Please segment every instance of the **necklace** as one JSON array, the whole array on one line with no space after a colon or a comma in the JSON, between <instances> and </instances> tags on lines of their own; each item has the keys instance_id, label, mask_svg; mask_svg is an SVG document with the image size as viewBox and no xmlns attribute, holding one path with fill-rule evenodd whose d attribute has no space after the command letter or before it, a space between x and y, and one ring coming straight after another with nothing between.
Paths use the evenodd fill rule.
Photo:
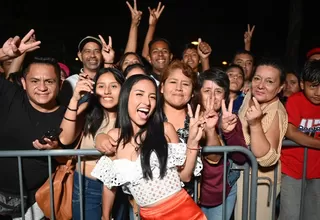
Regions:
<instances>
[{"instance_id":1,"label":"necklace","mask_svg":"<svg viewBox=\"0 0 320 220\"><path fill-rule=\"evenodd\" d=\"M136 146L130 142L129 142L134 148L136 152L139 151L140 147L139 145L137 146Z\"/></svg>"}]
</instances>

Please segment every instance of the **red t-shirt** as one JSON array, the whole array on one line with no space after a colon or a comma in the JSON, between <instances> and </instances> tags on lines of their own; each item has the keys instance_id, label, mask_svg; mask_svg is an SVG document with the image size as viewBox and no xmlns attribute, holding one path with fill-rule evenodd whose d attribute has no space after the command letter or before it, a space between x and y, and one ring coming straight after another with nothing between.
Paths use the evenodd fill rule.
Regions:
<instances>
[{"instance_id":1,"label":"red t-shirt","mask_svg":"<svg viewBox=\"0 0 320 220\"><path fill-rule=\"evenodd\" d=\"M301 131L306 134L315 138L320 139L320 106L315 105L310 102L301 91L288 98L286 105L286 109L288 114L288 122L297 127ZM294 178L298 179L302 179L304 156L304 147L287 147L283 146L281 153L281 159L282 173ZM306 175L307 179L311 179L320 178L320 150L308 148L307 174Z\"/></svg>"}]
</instances>

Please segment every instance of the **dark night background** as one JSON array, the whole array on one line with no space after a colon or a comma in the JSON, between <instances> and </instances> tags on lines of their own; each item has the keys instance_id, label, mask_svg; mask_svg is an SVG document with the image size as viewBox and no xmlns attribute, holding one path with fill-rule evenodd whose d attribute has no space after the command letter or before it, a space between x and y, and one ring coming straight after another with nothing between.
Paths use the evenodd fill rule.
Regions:
<instances>
[{"instance_id":1,"label":"dark night background","mask_svg":"<svg viewBox=\"0 0 320 220\"><path fill-rule=\"evenodd\" d=\"M179 57L184 44L196 40L200 37L211 45L213 51L210 60L213 65L220 65L223 60L230 61L232 55L236 50L244 47L243 35L248 23L256 25L251 46L252 52L258 56L272 56L283 58L285 53L289 19L289 8L290 0L253 0L231 1L199 0L163 0L162 2L166 7L161 16L157 26L155 36L167 38L172 44L175 55ZM88 35L96 36L100 34L107 40L109 34L113 39L113 46L118 57L122 53L126 45L131 18L125 0L83 1L39 1L1 0L1 32L0 36L1 44L8 38L15 35L24 36L31 28L35 28L37 39L42 41L41 49L33 53L53 56L61 61L77 68L81 64L75 61L79 40ZM315 1L302 1L303 21L299 54L299 59L302 64L308 49L320 45L320 30L317 25L319 21L318 10L314 5ZM159 2L155 0L137 0L139 10L143 11L142 19L139 28L138 50L141 50L148 25L149 13L147 7L155 8ZM133 4L133 0L128 1Z\"/></svg>"}]
</instances>

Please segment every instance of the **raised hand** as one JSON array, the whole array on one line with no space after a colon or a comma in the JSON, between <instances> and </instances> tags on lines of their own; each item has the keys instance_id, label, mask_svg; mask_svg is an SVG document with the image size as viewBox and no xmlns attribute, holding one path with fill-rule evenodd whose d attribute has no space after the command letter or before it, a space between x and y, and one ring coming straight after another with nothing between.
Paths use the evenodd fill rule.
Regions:
<instances>
[{"instance_id":1,"label":"raised hand","mask_svg":"<svg viewBox=\"0 0 320 220\"><path fill-rule=\"evenodd\" d=\"M156 25L157 22L159 18L165 7L163 4L161 7L161 2L159 2L157 8L158 9L152 9L149 7L148 7L150 15L149 18L149 25Z\"/></svg>"},{"instance_id":2,"label":"raised hand","mask_svg":"<svg viewBox=\"0 0 320 220\"><path fill-rule=\"evenodd\" d=\"M87 74L83 73L81 73L78 81L74 90L72 98L77 101L78 101L82 98L85 93L93 93L93 89L94 81L90 80Z\"/></svg>"},{"instance_id":3,"label":"raised hand","mask_svg":"<svg viewBox=\"0 0 320 220\"><path fill-rule=\"evenodd\" d=\"M245 117L249 125L252 126L256 125L256 124L261 122L261 119L263 115L262 110L260 105L255 97L252 98L254 105L248 108L248 109L246 113Z\"/></svg>"},{"instance_id":4,"label":"raised hand","mask_svg":"<svg viewBox=\"0 0 320 220\"><path fill-rule=\"evenodd\" d=\"M133 8L127 0L126 3L131 13L132 26L133 25L138 26L140 23L141 18L142 14L142 11L139 11L137 8L136 0L134 0L134 4Z\"/></svg>"},{"instance_id":5,"label":"raised hand","mask_svg":"<svg viewBox=\"0 0 320 220\"><path fill-rule=\"evenodd\" d=\"M196 111L194 115L190 105L188 103L188 114L190 118L189 129L189 133L188 142L192 144L197 145L201 138L203 133L205 121L199 117L200 115L200 105L197 105Z\"/></svg>"},{"instance_id":6,"label":"raised hand","mask_svg":"<svg viewBox=\"0 0 320 220\"><path fill-rule=\"evenodd\" d=\"M14 38L9 38L3 45L2 50L4 54L10 58L14 58L19 56L24 53L28 51L32 51L41 47L38 46L42 43L39 41L29 42L34 34L34 30L32 29L23 37L22 41L19 36L15 36Z\"/></svg>"},{"instance_id":7,"label":"raised hand","mask_svg":"<svg viewBox=\"0 0 320 220\"><path fill-rule=\"evenodd\" d=\"M251 29L250 24L247 25L247 30L244 34L244 43L246 44L251 43L251 41L255 27L255 26L254 24L252 28Z\"/></svg>"},{"instance_id":8,"label":"raised hand","mask_svg":"<svg viewBox=\"0 0 320 220\"><path fill-rule=\"evenodd\" d=\"M232 113L233 107L233 99L231 99L229 103L228 108L226 106L225 100L223 99L221 104L222 112L221 128L224 133L228 133L232 131L236 126L237 122L238 119L236 115Z\"/></svg>"},{"instance_id":9,"label":"raised hand","mask_svg":"<svg viewBox=\"0 0 320 220\"><path fill-rule=\"evenodd\" d=\"M206 132L213 130L214 130L217 124L219 119L219 115L218 114L214 109L214 103L215 99L214 95L209 95L206 101L205 112L204 111L203 117L205 121L205 126L204 128Z\"/></svg>"},{"instance_id":10,"label":"raised hand","mask_svg":"<svg viewBox=\"0 0 320 220\"><path fill-rule=\"evenodd\" d=\"M105 41L104 38L100 35L98 35L102 43L102 55L105 63L112 64L114 62L115 52L112 47L112 40L111 36L109 36L109 40L108 45Z\"/></svg>"},{"instance_id":11,"label":"raised hand","mask_svg":"<svg viewBox=\"0 0 320 220\"><path fill-rule=\"evenodd\" d=\"M209 57L212 51L212 50L209 44L205 42L202 41L201 38L198 38L198 43L199 43L197 47L197 51L199 56L203 59L205 59Z\"/></svg>"}]
</instances>

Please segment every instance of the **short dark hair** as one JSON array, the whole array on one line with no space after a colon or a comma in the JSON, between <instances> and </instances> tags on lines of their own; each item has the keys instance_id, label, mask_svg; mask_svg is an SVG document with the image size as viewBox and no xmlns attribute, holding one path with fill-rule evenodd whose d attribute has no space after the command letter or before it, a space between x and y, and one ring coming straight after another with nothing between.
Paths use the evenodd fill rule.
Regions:
<instances>
[{"instance_id":1,"label":"short dark hair","mask_svg":"<svg viewBox=\"0 0 320 220\"><path fill-rule=\"evenodd\" d=\"M283 63L282 64L281 60L273 58L263 57L257 63L253 72L251 79L251 81L254 76L258 67L261 66L270 66L276 69L280 72L280 85L284 84L286 77L285 69Z\"/></svg>"},{"instance_id":2,"label":"short dark hair","mask_svg":"<svg viewBox=\"0 0 320 220\"><path fill-rule=\"evenodd\" d=\"M248 51L244 49L241 49L237 50L234 54L232 59L232 63L236 62L235 61L236 56L242 54L246 54L251 56L253 60L253 64L255 62L255 58L252 52L250 51Z\"/></svg>"},{"instance_id":3,"label":"short dark hair","mask_svg":"<svg viewBox=\"0 0 320 220\"><path fill-rule=\"evenodd\" d=\"M197 46L191 43L187 43L186 45L185 43L181 56L182 60L184 55L184 54L186 50L191 49L198 51L196 50L198 50Z\"/></svg>"},{"instance_id":4,"label":"short dark hair","mask_svg":"<svg viewBox=\"0 0 320 220\"><path fill-rule=\"evenodd\" d=\"M152 40L151 40L148 45L149 51L149 55L151 51L150 51L153 44L157 42L161 41L167 44L169 49L170 54L172 50L170 42L166 39L164 38L156 38Z\"/></svg>"},{"instance_id":5,"label":"short dark hair","mask_svg":"<svg viewBox=\"0 0 320 220\"><path fill-rule=\"evenodd\" d=\"M240 70L241 74L244 80L245 76L244 71L242 67L240 65L231 63L226 69L225 72L227 73L230 69L235 68L241 69Z\"/></svg>"},{"instance_id":6,"label":"short dark hair","mask_svg":"<svg viewBox=\"0 0 320 220\"><path fill-rule=\"evenodd\" d=\"M60 85L61 69L59 65L57 60L51 57L34 57L25 69L24 68L23 74L23 78L27 78L26 77L30 70L31 66L31 65L36 64L42 64L49 65L54 67L54 71L56 74Z\"/></svg>"},{"instance_id":7,"label":"short dark hair","mask_svg":"<svg viewBox=\"0 0 320 220\"><path fill-rule=\"evenodd\" d=\"M200 91L203 85L206 80L212 81L215 83L224 90L225 96L224 98L227 104L229 103L230 83L229 78L225 71L224 72L221 68L215 67L213 67L209 69L200 74L198 81L197 89L196 89L194 102L193 106L197 106L197 104L200 104L202 110L206 108L202 105L202 99Z\"/></svg>"},{"instance_id":8,"label":"short dark hair","mask_svg":"<svg viewBox=\"0 0 320 220\"><path fill-rule=\"evenodd\" d=\"M310 61L307 61L304 66L301 77L302 81L307 82L315 83L316 84L320 84L320 60L314 60Z\"/></svg>"}]
</instances>

